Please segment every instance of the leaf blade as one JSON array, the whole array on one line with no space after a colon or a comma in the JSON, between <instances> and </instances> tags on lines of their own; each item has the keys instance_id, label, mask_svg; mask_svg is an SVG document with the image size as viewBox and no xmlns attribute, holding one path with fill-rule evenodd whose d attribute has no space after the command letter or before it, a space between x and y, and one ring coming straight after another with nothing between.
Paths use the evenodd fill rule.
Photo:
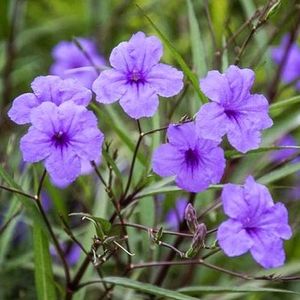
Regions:
<instances>
[{"instance_id":1,"label":"leaf blade","mask_svg":"<svg viewBox=\"0 0 300 300\"><path fill-rule=\"evenodd\" d=\"M57 299L56 294L52 269L51 258L49 251L49 245L48 240L46 236L41 229L34 225L33 230L33 244L34 250L35 272L35 282L36 286L37 296L39 300L53 300Z\"/></svg>"}]
</instances>

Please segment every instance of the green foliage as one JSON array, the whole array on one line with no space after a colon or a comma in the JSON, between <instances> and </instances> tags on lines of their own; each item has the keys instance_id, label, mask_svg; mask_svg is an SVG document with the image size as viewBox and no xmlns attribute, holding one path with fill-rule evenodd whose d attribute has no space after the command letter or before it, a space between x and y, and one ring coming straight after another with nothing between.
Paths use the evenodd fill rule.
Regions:
<instances>
[{"instance_id":1,"label":"green foliage","mask_svg":"<svg viewBox=\"0 0 300 300\"><path fill-rule=\"evenodd\" d=\"M37 296L39 300L53 300L57 299L55 289L54 278L53 278L51 258L49 251L49 244L47 236L41 230L38 226L33 226L33 245L34 249L35 273L35 280L36 284Z\"/></svg>"}]
</instances>

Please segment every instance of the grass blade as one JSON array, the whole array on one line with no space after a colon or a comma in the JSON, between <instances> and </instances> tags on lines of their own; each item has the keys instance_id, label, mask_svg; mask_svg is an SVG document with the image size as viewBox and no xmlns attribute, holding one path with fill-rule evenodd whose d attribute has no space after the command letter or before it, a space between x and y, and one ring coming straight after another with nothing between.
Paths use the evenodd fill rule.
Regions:
<instances>
[{"instance_id":1,"label":"grass blade","mask_svg":"<svg viewBox=\"0 0 300 300\"><path fill-rule=\"evenodd\" d=\"M35 226L33 228L33 244L34 248L35 268L35 280L37 295L38 300L53 300L57 299L56 296L54 280L52 270L51 257L49 251L49 245L48 240L43 231L41 231L39 227Z\"/></svg>"}]
</instances>

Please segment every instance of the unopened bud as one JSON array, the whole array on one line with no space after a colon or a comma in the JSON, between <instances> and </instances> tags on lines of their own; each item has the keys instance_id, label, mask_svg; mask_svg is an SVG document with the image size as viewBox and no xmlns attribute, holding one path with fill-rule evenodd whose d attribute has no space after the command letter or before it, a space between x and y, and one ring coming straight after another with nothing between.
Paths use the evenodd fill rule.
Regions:
<instances>
[{"instance_id":1,"label":"unopened bud","mask_svg":"<svg viewBox=\"0 0 300 300\"><path fill-rule=\"evenodd\" d=\"M193 206L189 203L186 208L185 211L185 219L188 227L191 233L195 233L198 223L197 219L196 212Z\"/></svg>"},{"instance_id":2,"label":"unopened bud","mask_svg":"<svg viewBox=\"0 0 300 300\"><path fill-rule=\"evenodd\" d=\"M205 246L205 243L204 243L207 232L207 229L205 224L203 223L197 225L193 238L191 246L187 252L186 252L185 256L189 258L195 256L199 251L199 250Z\"/></svg>"},{"instance_id":3,"label":"unopened bud","mask_svg":"<svg viewBox=\"0 0 300 300\"><path fill-rule=\"evenodd\" d=\"M207 229L205 224L203 223L199 224L198 224L195 232L194 235L192 242L192 248L200 250L199 249L203 247L204 247L204 243L207 232Z\"/></svg>"}]
</instances>

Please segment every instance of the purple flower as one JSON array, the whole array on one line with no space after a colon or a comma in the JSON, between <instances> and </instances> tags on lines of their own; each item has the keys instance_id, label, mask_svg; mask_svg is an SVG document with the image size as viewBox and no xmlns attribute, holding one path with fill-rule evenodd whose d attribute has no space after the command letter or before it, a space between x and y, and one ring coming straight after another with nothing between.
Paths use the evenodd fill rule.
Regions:
<instances>
[{"instance_id":1,"label":"purple flower","mask_svg":"<svg viewBox=\"0 0 300 300\"><path fill-rule=\"evenodd\" d=\"M259 146L261 138L260 131L272 126L273 122L268 115L268 101L263 95L257 94L249 94L254 81L254 72L249 69L240 69L236 66L230 66L224 74L220 74L218 71L209 71L207 76L200 81L200 86L205 95L210 98L213 102L203 105L197 115L196 122L198 133L205 138L221 141L221 138L226 134L231 145L240 151L244 153L251 149L255 149Z\"/></svg>"},{"instance_id":2,"label":"purple flower","mask_svg":"<svg viewBox=\"0 0 300 300\"><path fill-rule=\"evenodd\" d=\"M165 97L170 97L179 93L183 86L183 73L168 65L160 63L158 63L163 53L163 48L161 42L155 36L146 37L144 33L138 32L132 36L129 41L120 43L112 52L110 56L110 63L113 68L102 72L93 85L93 90L96 94L96 100L102 103L109 104L119 100L124 111L131 117L136 119L153 116L157 109L159 104L158 95Z\"/></svg>"},{"instance_id":3,"label":"purple flower","mask_svg":"<svg viewBox=\"0 0 300 300\"><path fill-rule=\"evenodd\" d=\"M33 108L37 107L42 103L47 102L51 102L57 105L59 105L64 102L71 101L79 105L87 106L91 100L92 96L91 91L79 84L76 80L70 79L63 80L57 76L39 76L31 83L31 87L34 93L26 93L19 96L15 99L11 108L8 113L11 120L18 124L25 124L30 123L30 114Z\"/></svg>"},{"instance_id":4,"label":"purple flower","mask_svg":"<svg viewBox=\"0 0 300 300\"><path fill-rule=\"evenodd\" d=\"M278 150L274 151L271 155L271 159L276 162L280 162L285 160L289 158L293 155L297 153L297 149L285 149L281 150ZM276 142L276 145L279 146L296 146L297 144L296 140L290 135L285 135Z\"/></svg>"},{"instance_id":5,"label":"purple flower","mask_svg":"<svg viewBox=\"0 0 300 300\"><path fill-rule=\"evenodd\" d=\"M183 189L192 192L199 192L205 190L211 184L218 183L223 175L225 164L224 154L223 150L219 147L217 142L198 137L196 134L196 128L194 123L191 122L180 125L170 125L167 132L169 142L160 146L155 150L152 161L153 171L160 176L176 176L176 184Z\"/></svg>"},{"instance_id":6,"label":"purple flower","mask_svg":"<svg viewBox=\"0 0 300 300\"><path fill-rule=\"evenodd\" d=\"M285 63L281 72L281 78L284 83L290 83L295 80L300 78L300 47L295 43L293 43L289 50L286 58ZM276 64L280 64L284 58L288 46L289 40L289 35L285 35L282 39L280 45L271 49L271 54L272 58ZM300 91L300 79L296 84L296 88Z\"/></svg>"},{"instance_id":7,"label":"purple flower","mask_svg":"<svg viewBox=\"0 0 300 300\"><path fill-rule=\"evenodd\" d=\"M104 137L97 125L97 120L94 114L82 106L77 105L69 101L58 106L50 102L45 102L31 112L30 119L32 125L29 129L27 134L21 139L20 146L23 156L24 161L31 162L45 161L45 166L54 184L58 186L63 187L71 183L80 175L82 166L88 161L97 160L101 154L101 149Z\"/></svg>"},{"instance_id":8,"label":"purple flower","mask_svg":"<svg viewBox=\"0 0 300 300\"><path fill-rule=\"evenodd\" d=\"M176 200L176 203L175 208L170 209L167 214L166 217L166 223L167 223L169 228L173 230L178 230L181 222L184 220L184 216L186 205L187 207L188 202L187 200L183 198L180 198Z\"/></svg>"},{"instance_id":9,"label":"purple flower","mask_svg":"<svg viewBox=\"0 0 300 300\"><path fill-rule=\"evenodd\" d=\"M54 62L50 69L50 73L56 75L60 76L62 78L73 78L78 80L81 84L90 89L94 81L98 76L97 72L85 54L78 48L74 42L62 41L56 45L52 51L52 55L54 59ZM78 40L80 44L92 61L94 65L98 66L102 66L106 64L104 58L99 55L95 42L93 40L84 38L79 38Z\"/></svg>"},{"instance_id":10,"label":"purple flower","mask_svg":"<svg viewBox=\"0 0 300 300\"><path fill-rule=\"evenodd\" d=\"M288 213L283 203L274 204L271 195L266 187L255 182L253 177L249 176L246 181L243 187L238 185L230 184L226 184L222 193L222 201L225 214L229 216L229 220L222 223L219 228L217 234L218 243L227 256L238 256L250 251L254 259L265 268L271 268L281 266L284 262L285 256L282 239L289 239L292 233L288 221Z\"/></svg>"}]
</instances>

